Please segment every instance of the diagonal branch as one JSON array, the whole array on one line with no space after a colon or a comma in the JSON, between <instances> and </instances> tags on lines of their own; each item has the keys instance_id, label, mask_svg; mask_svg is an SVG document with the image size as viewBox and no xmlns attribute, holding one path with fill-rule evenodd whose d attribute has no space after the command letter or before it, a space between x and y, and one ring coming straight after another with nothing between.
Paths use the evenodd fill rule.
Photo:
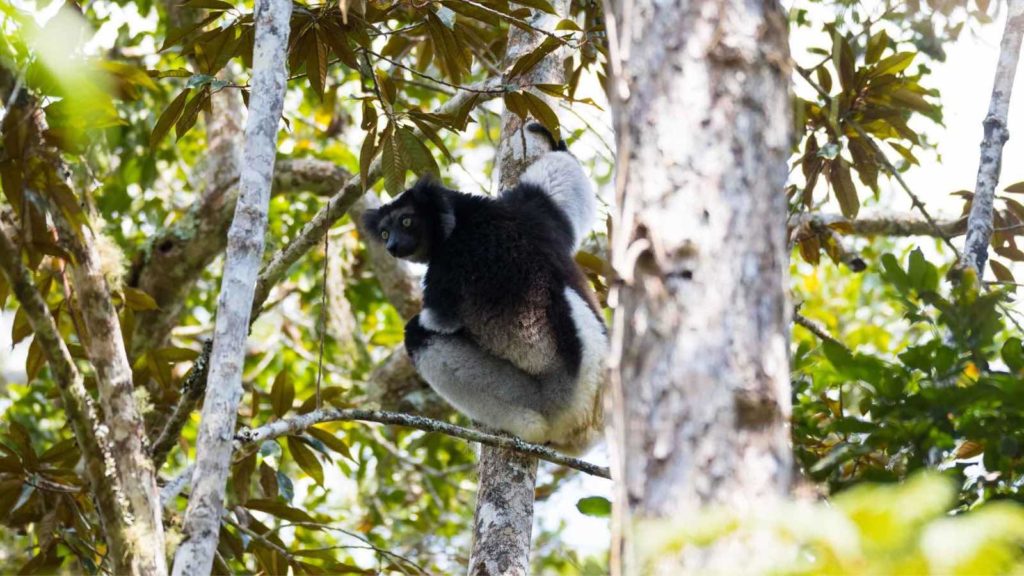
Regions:
<instances>
[{"instance_id":1,"label":"diagonal branch","mask_svg":"<svg viewBox=\"0 0 1024 576\"><path fill-rule=\"evenodd\" d=\"M261 271L257 284L254 301L254 312L264 304L272 287L278 283L286 274L289 268L310 250L321 242L328 228L344 216L348 210L363 194L360 177L357 175L352 177L300 231L295 240L275 253ZM486 99L495 97L497 94L460 91L434 112L441 115L455 112L472 100L478 103ZM375 183L381 176L381 164L379 156L368 169L367 183ZM474 85L475 90L484 90L499 85L500 79L491 78ZM418 131L414 131L419 136L423 136Z\"/></svg>"},{"instance_id":2,"label":"diagonal branch","mask_svg":"<svg viewBox=\"0 0 1024 576\"><path fill-rule=\"evenodd\" d=\"M976 186L967 227L967 235L959 268L972 268L980 280L982 276L988 255L988 247L993 231L993 206L996 186L1000 175L1003 147L1009 136L1007 125L1010 99L1024 35L1024 0L1009 0L1008 5L1008 15L1002 39L988 113L983 121L984 137L981 147Z\"/></svg>"}]
</instances>

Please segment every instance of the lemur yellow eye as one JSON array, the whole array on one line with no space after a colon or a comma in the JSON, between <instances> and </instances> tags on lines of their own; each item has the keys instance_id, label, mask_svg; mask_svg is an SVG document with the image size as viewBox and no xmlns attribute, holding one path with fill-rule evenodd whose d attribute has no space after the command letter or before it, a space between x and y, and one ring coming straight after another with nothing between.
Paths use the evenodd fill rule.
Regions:
<instances>
[{"instance_id":1,"label":"lemur yellow eye","mask_svg":"<svg viewBox=\"0 0 1024 576\"><path fill-rule=\"evenodd\" d=\"M401 220L401 224L404 228L408 228L412 226L412 221L411 217L405 217Z\"/></svg>"},{"instance_id":2,"label":"lemur yellow eye","mask_svg":"<svg viewBox=\"0 0 1024 576\"><path fill-rule=\"evenodd\" d=\"M388 240L389 236L390 235L388 230L382 230L380 234L381 238L385 241Z\"/></svg>"}]
</instances>

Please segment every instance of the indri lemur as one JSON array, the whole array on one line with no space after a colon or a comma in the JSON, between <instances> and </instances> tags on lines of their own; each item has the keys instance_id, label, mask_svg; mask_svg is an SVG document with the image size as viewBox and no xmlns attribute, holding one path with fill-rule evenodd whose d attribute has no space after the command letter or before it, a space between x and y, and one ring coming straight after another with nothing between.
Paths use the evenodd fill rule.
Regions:
<instances>
[{"instance_id":1,"label":"indri lemur","mask_svg":"<svg viewBox=\"0 0 1024 576\"><path fill-rule=\"evenodd\" d=\"M446 401L476 421L512 433L530 442L549 443L568 452L584 451L600 430L607 335L596 299L573 257L583 238L592 229L596 215L596 196L578 161L539 124L531 124L527 129L544 137L552 149L527 169L516 186L493 198L452 191L432 179L423 179L388 204L365 214L366 230L394 256L426 264L423 311L406 324L405 346L420 374Z\"/></svg>"}]
</instances>

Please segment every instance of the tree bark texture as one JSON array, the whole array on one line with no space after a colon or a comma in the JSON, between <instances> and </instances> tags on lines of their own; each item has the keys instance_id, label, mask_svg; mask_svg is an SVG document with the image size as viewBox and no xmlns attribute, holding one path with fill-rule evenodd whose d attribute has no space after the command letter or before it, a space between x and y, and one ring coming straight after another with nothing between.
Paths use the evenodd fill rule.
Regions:
<instances>
[{"instance_id":1,"label":"tree bark texture","mask_svg":"<svg viewBox=\"0 0 1024 576\"><path fill-rule=\"evenodd\" d=\"M100 424L101 420L92 398L84 386L83 379L49 311L48 307L32 281L30 273L21 262L20 251L0 222L0 273L5 276L33 329L34 341L41 348L59 388L61 399L68 423L71 427L83 456L85 473L103 527L114 573L130 574L135 563L129 532L131 516L121 483L116 474L116 466L105 427Z\"/></svg>"},{"instance_id":2,"label":"tree bark texture","mask_svg":"<svg viewBox=\"0 0 1024 576\"><path fill-rule=\"evenodd\" d=\"M255 284L262 258L277 139L287 81L287 49L292 5L290 0L257 0L255 7L255 38L252 89L240 177L240 191L234 217L228 235L227 253L218 305L207 387L197 443L196 465L192 480L193 489L186 512L183 530L185 539L176 552L173 574L178 575L207 574L211 571L218 539L238 406L242 392L241 380Z\"/></svg>"},{"instance_id":3,"label":"tree bark texture","mask_svg":"<svg viewBox=\"0 0 1024 576\"><path fill-rule=\"evenodd\" d=\"M973 269L980 280L983 273L988 254L988 247L993 231L993 204L1000 173L1003 147L1009 136L1007 124L1010 99L1024 34L1024 0L1009 0L1007 19L1002 39L988 113L983 122L984 135L982 143L975 192L968 221L963 257L962 267Z\"/></svg>"},{"instance_id":4,"label":"tree bark texture","mask_svg":"<svg viewBox=\"0 0 1024 576\"><path fill-rule=\"evenodd\" d=\"M525 576L530 573L530 553L537 460L506 448L481 446L478 467L478 493L474 518L473 541L468 573L472 576ZM521 174L533 160L547 151L547 144L523 130L523 120L506 109L502 115L502 127L498 150L499 188L504 189L516 185ZM538 46L547 36L510 26L504 69L509 69L516 60ZM554 50L521 79L525 83L561 83L565 80L562 65L562 50ZM558 22L568 14L569 4L568 0L551 2L556 14L546 14L537 10L530 19L530 25L540 29L553 31Z\"/></svg>"},{"instance_id":5,"label":"tree bark texture","mask_svg":"<svg viewBox=\"0 0 1024 576\"><path fill-rule=\"evenodd\" d=\"M641 557L632 535L645 524L664 517L684 521L705 505L741 513L786 493L790 482L788 337L786 207L783 189L791 140L790 69L785 16L776 1L620 0L607 13L611 56L613 108L618 136L617 211L611 246L613 266L622 282L612 295L614 314L611 355L610 447L616 484L612 565L615 574L752 573L757 557L753 550L725 540L703 549L686 546L679 555Z\"/></svg>"},{"instance_id":6,"label":"tree bark texture","mask_svg":"<svg viewBox=\"0 0 1024 576\"><path fill-rule=\"evenodd\" d=\"M69 420L86 419L76 433L89 431L94 438L81 445L89 474L102 488L95 492L114 555L112 559L113 569L124 574L166 574L163 531L153 468L144 447L143 422L134 402L132 376L118 319L96 247L96 235L88 224L73 224L61 210L50 209L49 213L59 233L59 241L73 257L68 264L74 295L74 304L79 309L83 323L79 336L94 370L103 419L96 419L97 413L73 364L58 368L66 358L55 346L64 344L56 333L57 342L47 336L50 321L37 317L33 329L38 329L39 346L49 346L47 360L54 362L55 378L61 382ZM67 171L59 152L40 137L46 130L44 115L25 112L27 133L31 134L26 151L45 166L54 180L67 180ZM38 104L26 94L13 101L6 97L8 116L21 108L29 110ZM20 251L8 252L5 267L22 281ZM23 292L19 297L28 314L34 306ZM6 93L8 72L0 70L0 88Z\"/></svg>"},{"instance_id":7,"label":"tree bark texture","mask_svg":"<svg viewBox=\"0 0 1024 576\"><path fill-rule=\"evenodd\" d=\"M207 150L205 166L199 169L204 184L197 186L201 196L183 218L153 237L133 266L132 284L154 298L160 309L139 313L132 341L132 357L162 346L173 328L178 323L183 303L196 281L225 247L227 233L238 197L239 164L241 152L242 114L243 104L238 90L221 90L211 97L212 113L206 116Z\"/></svg>"}]
</instances>

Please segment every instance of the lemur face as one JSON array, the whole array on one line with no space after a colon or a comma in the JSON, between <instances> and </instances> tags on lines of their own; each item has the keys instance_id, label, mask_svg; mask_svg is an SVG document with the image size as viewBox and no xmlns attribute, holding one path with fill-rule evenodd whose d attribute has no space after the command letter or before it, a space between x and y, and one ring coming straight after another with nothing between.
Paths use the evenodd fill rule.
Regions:
<instances>
[{"instance_id":1,"label":"lemur face","mask_svg":"<svg viewBox=\"0 0 1024 576\"><path fill-rule=\"evenodd\" d=\"M385 246L389 253L398 258L420 261L425 255L420 253L425 251L425 240L423 232L424 224L418 216L412 206L396 208L383 215L376 231L380 240Z\"/></svg>"},{"instance_id":2,"label":"lemur face","mask_svg":"<svg viewBox=\"0 0 1024 576\"><path fill-rule=\"evenodd\" d=\"M366 211L363 218L368 233L372 239L384 245L392 256L416 262L427 262L439 225L439 217L430 198L423 198L430 193L417 186L402 194L392 202L378 209Z\"/></svg>"}]
</instances>

